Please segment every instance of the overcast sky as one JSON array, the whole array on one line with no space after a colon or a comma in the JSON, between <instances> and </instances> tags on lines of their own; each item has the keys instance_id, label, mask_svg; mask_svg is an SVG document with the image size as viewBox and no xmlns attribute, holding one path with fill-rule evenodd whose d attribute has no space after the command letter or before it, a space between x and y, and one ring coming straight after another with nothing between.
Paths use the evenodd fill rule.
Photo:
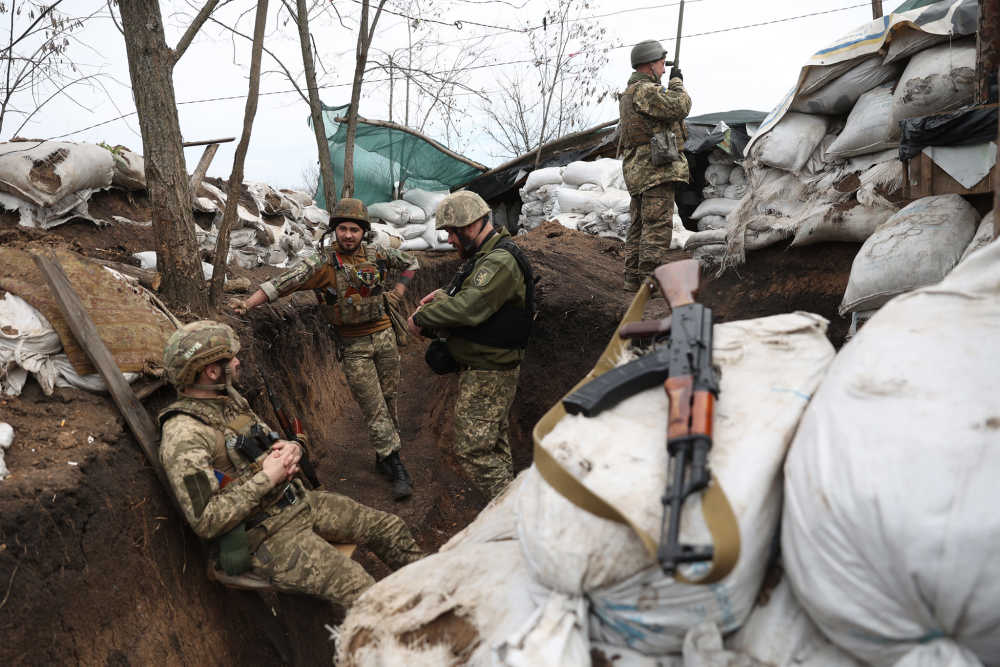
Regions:
<instances>
[{"instance_id":1,"label":"overcast sky","mask_svg":"<svg viewBox=\"0 0 1000 667\"><path fill-rule=\"evenodd\" d=\"M685 5L680 61L693 103L692 115L740 108L769 111L795 82L800 68L809 55L872 18L871 3L846 0L688 0ZM105 16L89 22L71 51L84 73L104 72L110 97L98 89L76 88L78 106L65 100L48 105L20 134L30 138L48 138L70 133L65 140L123 144L141 151L141 140L135 115L83 131L79 130L134 111L123 38L108 17L103 0L67 0L59 7L72 16L101 12ZM469 86L495 97L500 78L520 72L532 76L527 64L504 64L530 56L525 26L539 26L548 0L420 0L411 0L408 9L392 8L408 15L442 22L425 21L417 31L423 40L450 43L442 58L449 58L460 46L470 46L479 68L466 77ZM185 141L240 135L245 101L250 44L208 23L176 67L174 79L178 103L229 97L234 99L179 104L180 125ZM246 180L262 180L279 187L300 187L316 155L313 133L307 125L308 106L277 71L278 67L265 54L262 84L260 100L245 170ZM622 44L608 53L609 60L598 79L621 90L630 73L629 48L641 39L660 39L672 55L678 15L677 0L606 0L581 11L608 31L600 44L579 44L578 51ZM331 12L311 25L326 71L321 80L323 102L331 106L348 103L354 66L355 31L359 7L356 0L339 0L336 4L348 29ZM451 137L452 148L490 167L502 162L480 129L485 121L474 95L462 106L461 137ZM277 1L273 0L267 45L299 76L301 59L294 26L275 23ZM374 39L373 52L399 52L407 47L407 19L383 13ZM188 2L161 0L169 44L173 46L194 12ZM360 113L369 118L388 119L388 84L374 83L364 87ZM239 25L246 34L252 33L253 2L236 0L219 13L230 24L242 13ZM227 177L232 165L235 141L219 149L208 175ZM610 100L586 113L589 125L617 118L617 105ZM186 149L189 172L200 157L201 149ZM401 89L395 86L394 121L401 118ZM431 123L427 132L444 143L447 138ZM8 139L16 124L4 124L3 139ZM900 2L889 0L886 12ZM385 79L377 71L370 79Z\"/></svg>"}]
</instances>

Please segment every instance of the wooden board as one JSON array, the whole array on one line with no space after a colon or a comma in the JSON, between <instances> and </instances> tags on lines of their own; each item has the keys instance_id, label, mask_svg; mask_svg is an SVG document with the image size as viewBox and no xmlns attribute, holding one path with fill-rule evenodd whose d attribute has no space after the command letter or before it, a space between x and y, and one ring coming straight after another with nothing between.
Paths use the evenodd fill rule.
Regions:
<instances>
[{"instance_id":1,"label":"wooden board","mask_svg":"<svg viewBox=\"0 0 1000 667\"><path fill-rule=\"evenodd\" d=\"M921 154L905 162L906 179L904 189L905 198L912 200L931 195L954 194L966 195L990 193L994 191L994 169L972 188L966 188L953 178L925 154Z\"/></svg>"}]
</instances>

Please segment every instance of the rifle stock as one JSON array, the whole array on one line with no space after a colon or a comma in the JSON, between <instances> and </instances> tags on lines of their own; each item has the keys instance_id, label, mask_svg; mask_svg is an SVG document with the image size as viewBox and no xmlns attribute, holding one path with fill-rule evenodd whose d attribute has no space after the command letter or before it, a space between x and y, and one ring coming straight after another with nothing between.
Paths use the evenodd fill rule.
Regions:
<instances>
[{"instance_id":1,"label":"rifle stock","mask_svg":"<svg viewBox=\"0 0 1000 667\"><path fill-rule=\"evenodd\" d=\"M692 259L673 262L662 265L655 270L653 275L662 293L672 309L695 302L694 296L699 287L699 265L697 260Z\"/></svg>"}]
</instances>

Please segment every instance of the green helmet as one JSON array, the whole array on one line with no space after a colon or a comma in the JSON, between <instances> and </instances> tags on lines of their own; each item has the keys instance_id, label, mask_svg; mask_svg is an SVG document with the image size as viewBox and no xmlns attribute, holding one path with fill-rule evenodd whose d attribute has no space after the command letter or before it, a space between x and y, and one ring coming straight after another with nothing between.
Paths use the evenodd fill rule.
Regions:
<instances>
[{"instance_id":1,"label":"green helmet","mask_svg":"<svg viewBox=\"0 0 1000 667\"><path fill-rule=\"evenodd\" d=\"M436 229L457 228L465 227L484 217L490 213L490 208L478 194L467 190L463 190L448 195L439 205L436 211Z\"/></svg>"},{"instance_id":2,"label":"green helmet","mask_svg":"<svg viewBox=\"0 0 1000 667\"><path fill-rule=\"evenodd\" d=\"M331 229L336 228L337 223L347 221L354 222L367 232L371 230L371 226L366 207L360 199L350 198L345 198L338 201L331 212L330 223Z\"/></svg>"},{"instance_id":3,"label":"green helmet","mask_svg":"<svg viewBox=\"0 0 1000 667\"><path fill-rule=\"evenodd\" d=\"M167 379L179 389L193 384L202 369L214 362L235 357L240 349L239 340L231 327L218 321L202 320L183 325L170 336L165 347L163 361L166 371Z\"/></svg>"},{"instance_id":4,"label":"green helmet","mask_svg":"<svg viewBox=\"0 0 1000 667\"><path fill-rule=\"evenodd\" d=\"M646 40L635 45L631 51L631 64L633 69L643 64L654 62L665 58L666 52L659 41L653 40Z\"/></svg>"}]
</instances>

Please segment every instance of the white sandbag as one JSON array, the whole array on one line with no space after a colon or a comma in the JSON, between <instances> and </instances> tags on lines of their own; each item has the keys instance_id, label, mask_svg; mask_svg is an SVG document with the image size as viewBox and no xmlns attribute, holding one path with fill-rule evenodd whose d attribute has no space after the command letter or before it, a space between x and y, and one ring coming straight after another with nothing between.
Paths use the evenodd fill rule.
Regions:
<instances>
[{"instance_id":1,"label":"white sandbag","mask_svg":"<svg viewBox=\"0 0 1000 667\"><path fill-rule=\"evenodd\" d=\"M734 185L746 185L747 180L744 168L740 165L735 165L729 175L729 182Z\"/></svg>"},{"instance_id":2,"label":"white sandbag","mask_svg":"<svg viewBox=\"0 0 1000 667\"><path fill-rule=\"evenodd\" d=\"M706 215L697 220L697 229L699 232L708 230L719 229L724 229L727 225L727 220L725 216L713 215Z\"/></svg>"},{"instance_id":3,"label":"white sandbag","mask_svg":"<svg viewBox=\"0 0 1000 667\"><path fill-rule=\"evenodd\" d=\"M114 162L112 184L116 187L130 191L142 190L146 189L146 183L144 169L144 157L123 146L115 146L111 151Z\"/></svg>"},{"instance_id":4,"label":"white sandbag","mask_svg":"<svg viewBox=\"0 0 1000 667\"><path fill-rule=\"evenodd\" d=\"M726 633L738 628L750 611L764 572L780 510L780 466L800 415L835 351L825 336L826 320L811 314L795 313L714 326L714 361L721 369L721 393L715 409L714 443L709 462L736 514L741 539L740 558L730 575L710 586L685 585L665 576L631 528L590 514L557 493L532 467L518 495L518 534L525 559L536 580L557 593L585 597L590 601L589 633L595 640L624 646L652 655L679 651L686 629L706 619L718 622ZM664 442L667 419L667 398L661 386L630 397L596 417L565 416L540 443L573 475L658 541L662 516L661 496L667 481L667 454ZM699 510L699 497L686 502L681 524L681 542L701 544L711 541ZM698 578L708 569L705 563L687 567L686 574ZM628 442L628 456L607 444L611 442Z\"/></svg>"},{"instance_id":5,"label":"white sandbag","mask_svg":"<svg viewBox=\"0 0 1000 667\"><path fill-rule=\"evenodd\" d=\"M838 137L826 150L825 157L828 161L846 158L852 156L873 153L898 145L898 132L893 132L891 118L893 103L892 83L878 86L862 94L848 116L844 129Z\"/></svg>"},{"instance_id":6,"label":"white sandbag","mask_svg":"<svg viewBox=\"0 0 1000 667\"><path fill-rule=\"evenodd\" d=\"M401 245L400 248L405 251L427 250L431 245L422 236L416 238L404 240Z\"/></svg>"},{"instance_id":7,"label":"white sandbag","mask_svg":"<svg viewBox=\"0 0 1000 667\"><path fill-rule=\"evenodd\" d=\"M404 240L398 229L390 225L378 223L372 223L372 231L373 237L370 243L384 246L390 248L399 248L402 244Z\"/></svg>"},{"instance_id":8,"label":"white sandbag","mask_svg":"<svg viewBox=\"0 0 1000 667\"><path fill-rule=\"evenodd\" d=\"M493 665L495 646L519 630L537 608L531 598L532 583L515 540L481 544L471 543L424 558L397 571L378 582L361 596L349 610L338 632L336 664L345 667L374 667L404 665L435 667L439 665Z\"/></svg>"},{"instance_id":9,"label":"white sandbag","mask_svg":"<svg viewBox=\"0 0 1000 667\"><path fill-rule=\"evenodd\" d=\"M4 479L10 474L4 459L5 450L9 448L13 442L14 432L13 427L9 424L5 422L0 422L0 480Z\"/></svg>"},{"instance_id":10,"label":"white sandbag","mask_svg":"<svg viewBox=\"0 0 1000 667\"><path fill-rule=\"evenodd\" d=\"M726 640L726 646L733 651L750 657L770 667L863 667L861 663L829 641L812 621L795 597L787 580L783 579L767 597L766 601L758 602L742 628Z\"/></svg>"},{"instance_id":11,"label":"white sandbag","mask_svg":"<svg viewBox=\"0 0 1000 667\"><path fill-rule=\"evenodd\" d=\"M593 183L584 183L577 188L582 192L604 192L604 187L600 185Z\"/></svg>"},{"instance_id":12,"label":"white sandbag","mask_svg":"<svg viewBox=\"0 0 1000 667\"><path fill-rule=\"evenodd\" d=\"M679 249L683 248L692 232L684 227L683 221L675 207L672 219L672 231L670 249Z\"/></svg>"},{"instance_id":13,"label":"white sandbag","mask_svg":"<svg viewBox=\"0 0 1000 667\"><path fill-rule=\"evenodd\" d=\"M747 188L746 185L741 185L731 184L726 186L723 192L722 197L726 199L738 200L745 196Z\"/></svg>"},{"instance_id":14,"label":"white sandbag","mask_svg":"<svg viewBox=\"0 0 1000 667\"><path fill-rule=\"evenodd\" d=\"M902 68L897 63L883 64L881 55L875 54L861 61L848 71L810 95L798 95L789 108L792 111L813 114L837 115L848 113L862 94L883 83L897 79Z\"/></svg>"},{"instance_id":15,"label":"white sandbag","mask_svg":"<svg viewBox=\"0 0 1000 667\"><path fill-rule=\"evenodd\" d=\"M98 145L48 141L19 141L0 144L0 189L36 206L52 209L56 212L67 204L66 199L87 199L92 191L111 187L114 170L114 160L110 151Z\"/></svg>"},{"instance_id":16,"label":"white sandbag","mask_svg":"<svg viewBox=\"0 0 1000 667\"><path fill-rule=\"evenodd\" d=\"M839 308L840 315L853 311L877 308L896 295L940 281L956 264L975 233L979 220L976 210L960 196L952 194L924 197L911 203L891 217L866 240L855 257L844 296Z\"/></svg>"},{"instance_id":17,"label":"white sandbag","mask_svg":"<svg viewBox=\"0 0 1000 667\"><path fill-rule=\"evenodd\" d=\"M399 227L394 227L403 240L416 238L422 236L425 232L428 226L427 223L412 223Z\"/></svg>"},{"instance_id":18,"label":"white sandbag","mask_svg":"<svg viewBox=\"0 0 1000 667\"><path fill-rule=\"evenodd\" d=\"M937 34L921 31L904 24L896 27L892 31L886 55L883 62L888 63L901 61L913 54L945 41L950 41L954 38L947 34Z\"/></svg>"},{"instance_id":19,"label":"white sandbag","mask_svg":"<svg viewBox=\"0 0 1000 667\"><path fill-rule=\"evenodd\" d=\"M995 476L999 469L997 372L1000 356L1000 244L991 244L954 269L945 279L887 302L840 352L804 415L785 465L785 506L782 529L782 551L786 571L797 598L826 636L864 662L879 667L895 665L1000 665L1000 565L995 546L1000 543L1000 489Z\"/></svg>"},{"instance_id":20,"label":"white sandbag","mask_svg":"<svg viewBox=\"0 0 1000 667\"><path fill-rule=\"evenodd\" d=\"M591 162L581 161L573 162L566 166L562 176L563 183L578 186L588 183L596 184L604 188L615 187L623 180L622 169L622 161L611 158L602 158Z\"/></svg>"},{"instance_id":21,"label":"white sandbag","mask_svg":"<svg viewBox=\"0 0 1000 667\"><path fill-rule=\"evenodd\" d=\"M725 243L726 237L726 231L725 227L721 227L704 231L699 231L688 236L683 247L686 250L692 250L701 246Z\"/></svg>"},{"instance_id":22,"label":"white sandbag","mask_svg":"<svg viewBox=\"0 0 1000 667\"><path fill-rule=\"evenodd\" d=\"M704 187L702 190L702 195L703 199L708 199L723 198L726 190L728 186L716 186L710 185Z\"/></svg>"},{"instance_id":23,"label":"white sandbag","mask_svg":"<svg viewBox=\"0 0 1000 667\"><path fill-rule=\"evenodd\" d=\"M973 238L967 246L959 260L959 263L963 262L973 253L991 243L994 239L994 217L995 211L991 209L982 219Z\"/></svg>"},{"instance_id":24,"label":"white sandbag","mask_svg":"<svg viewBox=\"0 0 1000 667\"><path fill-rule=\"evenodd\" d=\"M808 95L818 90L839 77L856 66L862 60L858 59L851 59L830 65L820 66L810 66L806 75L798 90L798 94L803 96Z\"/></svg>"},{"instance_id":25,"label":"white sandbag","mask_svg":"<svg viewBox=\"0 0 1000 667\"><path fill-rule=\"evenodd\" d=\"M976 39L964 39L959 41L930 48L918 53L911 58L901 76L894 95L892 110L892 120L898 131L898 120L953 110L972 102L974 97L976 82Z\"/></svg>"},{"instance_id":26,"label":"white sandbag","mask_svg":"<svg viewBox=\"0 0 1000 667\"><path fill-rule=\"evenodd\" d=\"M709 164L725 164L732 165L733 161L733 157L726 152L718 148L713 148L707 157Z\"/></svg>"},{"instance_id":27,"label":"white sandbag","mask_svg":"<svg viewBox=\"0 0 1000 667\"><path fill-rule=\"evenodd\" d=\"M710 164L705 171L705 179L710 185L721 186L727 185L730 179L730 175L734 167L730 164Z\"/></svg>"},{"instance_id":28,"label":"white sandbag","mask_svg":"<svg viewBox=\"0 0 1000 667\"><path fill-rule=\"evenodd\" d=\"M427 216L422 208L410 202L403 200L397 200L390 202L373 204L368 207L369 217L378 218L397 227L401 227L407 224L426 222Z\"/></svg>"},{"instance_id":29,"label":"white sandbag","mask_svg":"<svg viewBox=\"0 0 1000 667\"><path fill-rule=\"evenodd\" d=\"M579 223L583 221L585 215L581 213L560 213L555 215L553 219L563 226L572 229L577 229Z\"/></svg>"},{"instance_id":30,"label":"white sandbag","mask_svg":"<svg viewBox=\"0 0 1000 667\"><path fill-rule=\"evenodd\" d=\"M827 133L828 119L824 116L790 112L785 114L775 127L753 144L750 150L751 157L766 165L793 172L803 167L816 147Z\"/></svg>"},{"instance_id":31,"label":"white sandbag","mask_svg":"<svg viewBox=\"0 0 1000 667\"><path fill-rule=\"evenodd\" d=\"M873 207L895 207L895 202L902 199L902 191L905 184L905 176L903 165L894 151L890 151L891 156L889 160L875 164L864 171L859 177L859 187L856 193L856 200L864 206Z\"/></svg>"},{"instance_id":32,"label":"white sandbag","mask_svg":"<svg viewBox=\"0 0 1000 667\"><path fill-rule=\"evenodd\" d=\"M558 203L560 212L567 213L578 213L587 214L593 212L598 212L606 208L602 202L601 193L582 191L577 189L559 188L556 193Z\"/></svg>"},{"instance_id":33,"label":"white sandbag","mask_svg":"<svg viewBox=\"0 0 1000 667\"><path fill-rule=\"evenodd\" d=\"M423 220L427 220L433 217L439 204L450 194L450 191L430 191L419 189L411 189L404 192L402 196L403 200L420 208L425 214Z\"/></svg>"},{"instance_id":34,"label":"white sandbag","mask_svg":"<svg viewBox=\"0 0 1000 667\"><path fill-rule=\"evenodd\" d=\"M315 201L312 195L306 192L290 189L281 189L280 191L282 194L296 202L300 208L304 209L309 207L315 205Z\"/></svg>"},{"instance_id":35,"label":"white sandbag","mask_svg":"<svg viewBox=\"0 0 1000 667\"><path fill-rule=\"evenodd\" d=\"M534 170L529 174L523 187L524 190L530 192L535 190L541 186L551 184L558 184L562 183L562 177L563 167L549 167Z\"/></svg>"},{"instance_id":36,"label":"white sandbag","mask_svg":"<svg viewBox=\"0 0 1000 667\"><path fill-rule=\"evenodd\" d=\"M705 216L726 216L735 209L739 202L738 200L721 198L703 200L691 215L691 219L698 220Z\"/></svg>"},{"instance_id":37,"label":"white sandbag","mask_svg":"<svg viewBox=\"0 0 1000 667\"><path fill-rule=\"evenodd\" d=\"M799 246L822 242L851 242L860 243L866 240L878 226L885 222L896 212L896 208L872 208L855 204L847 208L840 204L821 203L812 207L800 217L791 246Z\"/></svg>"},{"instance_id":38,"label":"white sandbag","mask_svg":"<svg viewBox=\"0 0 1000 667\"><path fill-rule=\"evenodd\" d=\"M319 225L325 226L328 225L330 216L326 210L314 205L303 207L302 214L303 219L309 224L314 226Z\"/></svg>"}]
</instances>

